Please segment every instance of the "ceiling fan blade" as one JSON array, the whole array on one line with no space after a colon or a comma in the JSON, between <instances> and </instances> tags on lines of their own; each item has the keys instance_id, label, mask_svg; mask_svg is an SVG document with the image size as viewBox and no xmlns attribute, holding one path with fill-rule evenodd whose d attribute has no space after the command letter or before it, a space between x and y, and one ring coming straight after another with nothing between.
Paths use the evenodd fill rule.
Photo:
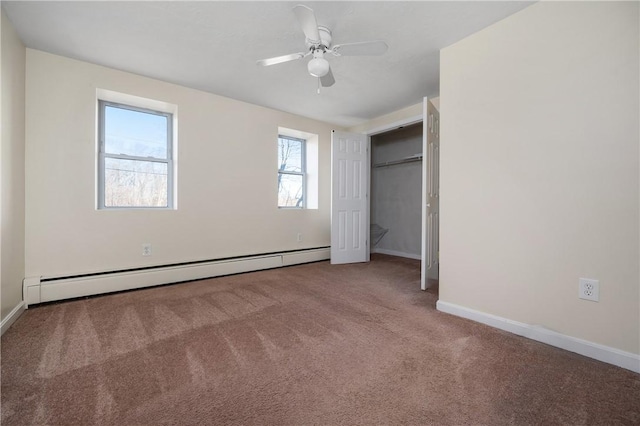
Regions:
<instances>
[{"instance_id":1,"label":"ceiling fan blade","mask_svg":"<svg viewBox=\"0 0 640 426\"><path fill-rule=\"evenodd\" d=\"M305 35L308 40L313 44L321 43L320 34L319 34L317 21L313 10L305 5L296 5L293 9L295 15L298 20Z\"/></svg>"},{"instance_id":2,"label":"ceiling fan blade","mask_svg":"<svg viewBox=\"0 0 640 426\"><path fill-rule=\"evenodd\" d=\"M299 59L300 59L307 55L304 53L293 53L295 54L290 54L266 59L262 59L257 61L257 65L268 66L282 63Z\"/></svg>"},{"instance_id":3,"label":"ceiling fan blade","mask_svg":"<svg viewBox=\"0 0 640 426\"><path fill-rule=\"evenodd\" d=\"M354 56L383 55L388 49L387 44L381 40L374 41L360 42L342 44L336 45L331 49L331 53L337 56Z\"/></svg>"},{"instance_id":4,"label":"ceiling fan blade","mask_svg":"<svg viewBox=\"0 0 640 426\"><path fill-rule=\"evenodd\" d=\"M332 71L330 67L328 72L325 76L321 77L320 78L320 82L322 86L323 87L328 87L332 86L335 82L335 79L332 73Z\"/></svg>"}]
</instances>

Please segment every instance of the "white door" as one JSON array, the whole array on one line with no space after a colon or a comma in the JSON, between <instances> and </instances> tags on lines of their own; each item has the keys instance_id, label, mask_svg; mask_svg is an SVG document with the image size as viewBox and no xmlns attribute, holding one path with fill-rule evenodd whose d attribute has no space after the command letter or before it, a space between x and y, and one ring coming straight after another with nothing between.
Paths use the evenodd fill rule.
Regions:
<instances>
[{"instance_id":1,"label":"white door","mask_svg":"<svg viewBox=\"0 0 640 426\"><path fill-rule=\"evenodd\" d=\"M369 260L368 239L368 168L369 164L368 155L368 141L366 135L333 131L332 136L332 193L331 216L331 264L365 262Z\"/></svg>"},{"instance_id":2,"label":"white door","mask_svg":"<svg viewBox=\"0 0 640 426\"><path fill-rule=\"evenodd\" d=\"M424 116L423 127L423 221L421 284L421 289L424 290L429 287L429 280L438 280L439 268L439 113L432 103L425 98L423 109Z\"/></svg>"}]
</instances>

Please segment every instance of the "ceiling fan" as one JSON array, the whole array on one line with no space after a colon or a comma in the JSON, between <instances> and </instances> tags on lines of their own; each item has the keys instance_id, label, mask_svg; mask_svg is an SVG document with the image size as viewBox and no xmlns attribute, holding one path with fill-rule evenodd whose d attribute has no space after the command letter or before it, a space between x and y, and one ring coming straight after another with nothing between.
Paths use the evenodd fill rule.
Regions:
<instances>
[{"instance_id":1,"label":"ceiling fan","mask_svg":"<svg viewBox=\"0 0 640 426\"><path fill-rule=\"evenodd\" d=\"M335 56L352 56L381 55L387 51L388 47L386 43L380 40L332 45L332 35L329 28L318 25L313 10L305 5L297 5L292 9L301 26L306 38L307 51L270 58L257 61L257 65L268 66L313 56L308 65L309 74L319 79L318 94L320 85L324 87L332 86L335 82L329 63L324 56L329 53Z\"/></svg>"}]
</instances>

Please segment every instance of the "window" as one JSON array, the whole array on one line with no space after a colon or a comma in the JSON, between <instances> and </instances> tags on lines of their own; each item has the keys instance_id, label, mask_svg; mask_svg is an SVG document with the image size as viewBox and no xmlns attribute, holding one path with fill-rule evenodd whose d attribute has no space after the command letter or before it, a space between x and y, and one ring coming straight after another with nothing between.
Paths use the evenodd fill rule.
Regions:
<instances>
[{"instance_id":1,"label":"window","mask_svg":"<svg viewBox=\"0 0 640 426\"><path fill-rule=\"evenodd\" d=\"M306 187L305 164L305 140L287 136L279 135L278 138L278 207L283 208L305 208L305 191Z\"/></svg>"},{"instance_id":2,"label":"window","mask_svg":"<svg viewBox=\"0 0 640 426\"><path fill-rule=\"evenodd\" d=\"M98 208L173 208L173 190L172 132L173 117L171 113L163 112L100 100L99 105L99 178Z\"/></svg>"}]
</instances>

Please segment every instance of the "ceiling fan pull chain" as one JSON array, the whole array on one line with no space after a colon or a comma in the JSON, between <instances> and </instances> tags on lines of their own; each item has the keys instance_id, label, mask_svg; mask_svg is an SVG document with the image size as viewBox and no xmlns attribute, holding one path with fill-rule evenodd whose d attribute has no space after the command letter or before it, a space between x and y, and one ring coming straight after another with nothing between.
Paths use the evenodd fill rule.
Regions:
<instances>
[{"instance_id":1,"label":"ceiling fan pull chain","mask_svg":"<svg viewBox=\"0 0 640 426\"><path fill-rule=\"evenodd\" d=\"M318 82L317 89L317 93L319 96L320 92L320 79L318 76L317 81Z\"/></svg>"}]
</instances>

